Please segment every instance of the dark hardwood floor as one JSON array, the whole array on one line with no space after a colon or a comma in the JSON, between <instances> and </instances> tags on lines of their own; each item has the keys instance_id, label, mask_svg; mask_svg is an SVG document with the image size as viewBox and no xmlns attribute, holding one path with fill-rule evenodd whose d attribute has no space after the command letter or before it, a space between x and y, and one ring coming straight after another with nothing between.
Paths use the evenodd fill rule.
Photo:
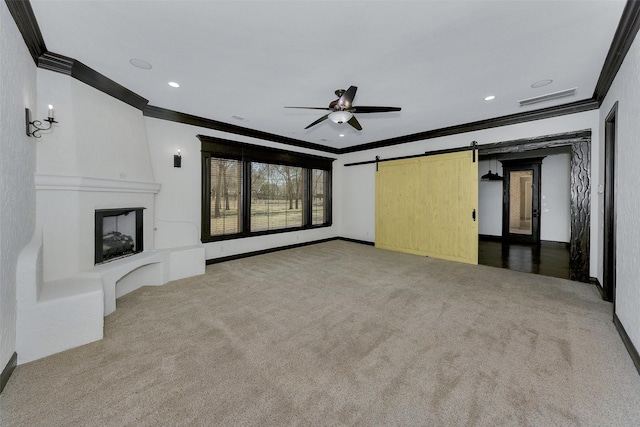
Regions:
<instances>
[{"instance_id":1,"label":"dark hardwood floor","mask_svg":"<svg viewBox=\"0 0 640 427\"><path fill-rule=\"evenodd\" d=\"M568 244L555 242L542 242L538 245L502 242L491 239L479 238L478 260L479 264L550 276L569 279L569 249Z\"/></svg>"}]
</instances>

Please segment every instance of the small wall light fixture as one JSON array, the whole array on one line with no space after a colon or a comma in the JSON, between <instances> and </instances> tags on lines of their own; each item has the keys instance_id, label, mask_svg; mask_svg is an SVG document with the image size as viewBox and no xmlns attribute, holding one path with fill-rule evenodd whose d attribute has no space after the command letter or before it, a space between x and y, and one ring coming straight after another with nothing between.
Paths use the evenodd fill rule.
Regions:
<instances>
[{"instance_id":1,"label":"small wall light fixture","mask_svg":"<svg viewBox=\"0 0 640 427\"><path fill-rule=\"evenodd\" d=\"M181 168L181 152L179 149L177 154L173 156L174 158L174 167L179 168Z\"/></svg>"},{"instance_id":2,"label":"small wall light fixture","mask_svg":"<svg viewBox=\"0 0 640 427\"><path fill-rule=\"evenodd\" d=\"M31 113L29 108L25 108L26 134L26 135L32 137L39 138L42 136L37 134L38 132L51 129L53 123L58 123L54 118L54 113L53 106L49 104L48 117L44 121L49 123L48 127L40 127L44 124L39 120L31 121ZM32 127L36 129L32 131Z\"/></svg>"}]
</instances>

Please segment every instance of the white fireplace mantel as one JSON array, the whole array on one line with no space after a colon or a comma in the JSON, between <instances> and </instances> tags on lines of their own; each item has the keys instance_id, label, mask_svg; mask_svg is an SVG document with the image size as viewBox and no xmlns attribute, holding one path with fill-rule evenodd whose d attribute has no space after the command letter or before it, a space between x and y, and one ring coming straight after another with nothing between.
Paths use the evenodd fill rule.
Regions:
<instances>
[{"instance_id":1,"label":"white fireplace mantel","mask_svg":"<svg viewBox=\"0 0 640 427\"><path fill-rule=\"evenodd\" d=\"M122 180L99 178L76 176L71 176L51 175L35 174L35 190L66 191L108 192L129 193L141 193L154 194L158 193L161 187L161 183Z\"/></svg>"}]
</instances>

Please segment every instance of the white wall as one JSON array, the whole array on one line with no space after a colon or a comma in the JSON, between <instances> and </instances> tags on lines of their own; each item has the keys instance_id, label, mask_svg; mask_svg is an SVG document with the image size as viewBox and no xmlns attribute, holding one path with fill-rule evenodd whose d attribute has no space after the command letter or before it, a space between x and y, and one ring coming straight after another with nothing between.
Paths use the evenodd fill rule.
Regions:
<instances>
[{"instance_id":1,"label":"white wall","mask_svg":"<svg viewBox=\"0 0 640 427\"><path fill-rule=\"evenodd\" d=\"M545 152L537 152L528 156L545 156L542 162L541 173L541 205L540 238L545 241L570 242L571 232L570 199L570 153L545 154ZM479 181L479 208L479 233L492 236L502 236L502 203L503 181ZM480 161L478 167L480 177L490 170L503 176L502 165L498 160L491 159Z\"/></svg>"},{"instance_id":2,"label":"white wall","mask_svg":"<svg viewBox=\"0 0 640 427\"><path fill-rule=\"evenodd\" d=\"M153 249L154 191L144 189L155 182L147 141L144 118L141 111L68 76L43 69L38 69L38 97L40 109L38 116L46 117L48 104L53 104L58 124L43 134L37 145L36 189L37 219L43 230L43 273L45 281L58 280L92 268L94 264L94 213L96 209L138 207L144 207L144 250Z\"/></svg>"},{"instance_id":3,"label":"white wall","mask_svg":"<svg viewBox=\"0 0 640 427\"><path fill-rule=\"evenodd\" d=\"M41 111L38 116L46 117L46 105L53 104L58 124L54 125L54 129L43 136L42 143L38 145L37 173L67 176L80 176L133 181L152 182L154 178L146 138L144 119L141 111L68 76L43 69L38 69L38 95Z\"/></svg>"},{"instance_id":4,"label":"white wall","mask_svg":"<svg viewBox=\"0 0 640 427\"><path fill-rule=\"evenodd\" d=\"M335 157L326 153L279 144L238 135L233 135L209 129L151 118L145 118L146 130L155 181L163 185L156 197L155 226L155 240L157 248L166 248L199 244L201 225L201 144L196 135L201 134L235 141L255 144L328 157ZM339 220L334 213L334 225L330 227L286 233L274 234L250 238L231 240L205 244L206 258L212 259L277 247L301 243L338 236ZM334 195L333 199L334 207L338 210L341 198L339 189L336 184L340 175L334 164L333 187ZM182 155L182 168L173 168L173 156L179 148Z\"/></svg>"},{"instance_id":5,"label":"white wall","mask_svg":"<svg viewBox=\"0 0 640 427\"><path fill-rule=\"evenodd\" d=\"M570 202L571 198L570 167L570 153L558 153L560 154L549 155L544 158L542 162L541 173L541 221L540 227L541 235L541 240L561 242L570 242L571 234L571 225ZM595 194L596 187L593 191Z\"/></svg>"},{"instance_id":6,"label":"white wall","mask_svg":"<svg viewBox=\"0 0 640 427\"><path fill-rule=\"evenodd\" d=\"M503 194L503 181L482 181L480 178L490 171L504 177L502 166L500 162L494 159L478 161L478 173L479 179L478 190L478 231L480 235L498 236L502 236L502 216Z\"/></svg>"},{"instance_id":7,"label":"white wall","mask_svg":"<svg viewBox=\"0 0 640 427\"><path fill-rule=\"evenodd\" d=\"M636 348L640 350L640 231L637 220L640 209L640 39L636 37L601 107L599 121L603 123L615 103L618 102L616 148L615 158L616 168L615 184L616 250L616 314ZM604 124L600 131L600 155L604 157ZM600 195L598 212L603 212L603 195ZM599 174L603 181L604 172L603 165L600 166Z\"/></svg>"},{"instance_id":8,"label":"white wall","mask_svg":"<svg viewBox=\"0 0 640 427\"><path fill-rule=\"evenodd\" d=\"M357 162L374 160L378 155L381 159L420 154L429 151L467 146L473 141L484 144L541 136L588 129L592 129L592 147L599 147L599 112L594 110L586 112L519 124L454 135L422 141L347 154L342 155L334 168L343 170L341 180L338 184L342 190L342 202L339 213L342 219L340 235L350 238L369 241L375 241L375 164L345 167L340 165ZM592 276L596 273L601 262L598 252L600 234L596 232L599 221L599 213L597 209L592 209L591 222L591 239L590 272ZM600 175L591 174L592 204L598 202L597 188L600 183ZM600 161L599 150L592 150L592 165L598 165ZM557 230L551 230L550 234L556 235Z\"/></svg>"},{"instance_id":9,"label":"white wall","mask_svg":"<svg viewBox=\"0 0 640 427\"><path fill-rule=\"evenodd\" d=\"M36 67L14 22L4 1L0 5L0 199L2 203L0 210L0 371L4 368L16 349L16 266L19 253L32 236L35 224L35 211L34 174L36 159L36 140L25 135L25 107L34 109L36 105Z\"/></svg>"},{"instance_id":10,"label":"white wall","mask_svg":"<svg viewBox=\"0 0 640 427\"><path fill-rule=\"evenodd\" d=\"M200 243L200 205L201 173L200 142L195 136L204 130L195 127L152 118L145 118L145 123L153 172L157 182L162 183L162 189L156 198L156 215L154 219L155 240L157 248L167 248L171 247L196 245ZM173 168L173 155L177 154L180 149L182 158L181 168Z\"/></svg>"}]
</instances>

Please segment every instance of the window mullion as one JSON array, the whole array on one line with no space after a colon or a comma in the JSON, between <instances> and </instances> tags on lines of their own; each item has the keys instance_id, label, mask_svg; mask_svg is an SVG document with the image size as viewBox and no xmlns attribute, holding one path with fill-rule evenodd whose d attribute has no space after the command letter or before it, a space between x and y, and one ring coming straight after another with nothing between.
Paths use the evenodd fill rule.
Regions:
<instances>
[{"instance_id":1,"label":"window mullion","mask_svg":"<svg viewBox=\"0 0 640 427\"><path fill-rule=\"evenodd\" d=\"M306 227L310 227L312 224L312 213L313 208L312 204L313 200L312 193L312 170L306 167L303 171L303 210L303 219L304 217L303 226Z\"/></svg>"},{"instance_id":2,"label":"window mullion","mask_svg":"<svg viewBox=\"0 0 640 427\"><path fill-rule=\"evenodd\" d=\"M328 225L332 224L332 173L325 173L324 186L324 207L325 211L324 220L324 224Z\"/></svg>"},{"instance_id":3,"label":"window mullion","mask_svg":"<svg viewBox=\"0 0 640 427\"><path fill-rule=\"evenodd\" d=\"M242 234L250 234L251 230L251 169L251 162L244 159L242 163L243 171L243 188L242 201L243 205L242 212Z\"/></svg>"},{"instance_id":4,"label":"window mullion","mask_svg":"<svg viewBox=\"0 0 640 427\"><path fill-rule=\"evenodd\" d=\"M211 237L211 156L207 153L202 153L202 196L201 219L202 217L201 226L201 241L208 241Z\"/></svg>"}]
</instances>

